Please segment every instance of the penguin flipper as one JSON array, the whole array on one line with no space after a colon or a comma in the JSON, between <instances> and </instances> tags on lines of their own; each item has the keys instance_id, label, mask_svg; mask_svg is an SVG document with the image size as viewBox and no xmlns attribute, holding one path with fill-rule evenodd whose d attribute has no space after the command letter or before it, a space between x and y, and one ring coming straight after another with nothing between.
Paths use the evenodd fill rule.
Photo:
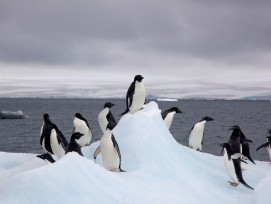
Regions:
<instances>
[{"instance_id":1,"label":"penguin flipper","mask_svg":"<svg viewBox=\"0 0 271 204\"><path fill-rule=\"evenodd\" d=\"M96 159L99 153L100 154L101 153L101 149L100 146L98 146L93 155L94 159Z\"/></svg>"},{"instance_id":2,"label":"penguin flipper","mask_svg":"<svg viewBox=\"0 0 271 204\"><path fill-rule=\"evenodd\" d=\"M131 106L133 99L133 97L135 89L135 82L132 82L129 88L128 89L126 97L126 110L122 113L119 115L123 115L129 112L129 107Z\"/></svg>"},{"instance_id":3,"label":"penguin flipper","mask_svg":"<svg viewBox=\"0 0 271 204\"><path fill-rule=\"evenodd\" d=\"M249 150L249 144L248 143L244 143L243 145L242 143L242 153L245 157L249 158L247 159L249 160L253 163L255 164L255 163L251 157Z\"/></svg>"},{"instance_id":4,"label":"penguin flipper","mask_svg":"<svg viewBox=\"0 0 271 204\"><path fill-rule=\"evenodd\" d=\"M190 138L191 133L194 128L195 124L194 124L190 130L186 138L187 139L189 140Z\"/></svg>"},{"instance_id":5,"label":"penguin flipper","mask_svg":"<svg viewBox=\"0 0 271 204\"><path fill-rule=\"evenodd\" d=\"M233 159L233 162L236 174L238 181L248 188L253 189L251 190L255 190L245 182L242 175L242 171L240 163L241 162L236 159Z\"/></svg>"},{"instance_id":6,"label":"penguin flipper","mask_svg":"<svg viewBox=\"0 0 271 204\"><path fill-rule=\"evenodd\" d=\"M121 155L119 147L117 142L113 134L112 135L111 140L112 138L113 145L115 148L118 154L120 162L119 165L119 169L122 173L123 171L121 168Z\"/></svg>"},{"instance_id":7,"label":"penguin flipper","mask_svg":"<svg viewBox=\"0 0 271 204\"><path fill-rule=\"evenodd\" d=\"M264 147L268 147L269 143L267 143L269 142L265 143L258 147L256 150L257 151L262 148Z\"/></svg>"}]
</instances>

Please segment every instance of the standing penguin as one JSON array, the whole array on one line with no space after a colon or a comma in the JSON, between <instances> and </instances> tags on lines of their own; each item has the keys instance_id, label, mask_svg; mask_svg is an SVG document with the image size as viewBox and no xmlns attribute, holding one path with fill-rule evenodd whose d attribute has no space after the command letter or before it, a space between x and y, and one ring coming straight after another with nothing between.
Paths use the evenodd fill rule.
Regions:
<instances>
[{"instance_id":1,"label":"standing penguin","mask_svg":"<svg viewBox=\"0 0 271 204\"><path fill-rule=\"evenodd\" d=\"M83 156L83 154L82 154L80 145L75 141L77 139L78 140L84 135L78 132L76 132L72 134L70 142L67 146L65 150L65 154L67 154L69 152L76 152L80 155Z\"/></svg>"},{"instance_id":2,"label":"standing penguin","mask_svg":"<svg viewBox=\"0 0 271 204\"><path fill-rule=\"evenodd\" d=\"M233 153L242 153L242 144L248 143L252 143L253 142L245 137L245 136L238 125L234 125L230 130L234 130L233 131L229 139L228 143L232 149ZM245 155L247 158L248 154L250 158L251 158L249 154L249 150L248 151L246 145L244 145L244 151L246 155Z\"/></svg>"},{"instance_id":3,"label":"standing penguin","mask_svg":"<svg viewBox=\"0 0 271 204\"><path fill-rule=\"evenodd\" d=\"M134 80L131 84L127 92L126 97L126 110L120 115L123 115L129 112L129 110L132 114L142 109L144 104L145 104L145 100L146 94L145 87L142 81L143 79L144 78L140 75L136 75L134 78Z\"/></svg>"},{"instance_id":4,"label":"standing penguin","mask_svg":"<svg viewBox=\"0 0 271 204\"><path fill-rule=\"evenodd\" d=\"M58 159L65 155L65 148L66 147L68 143L61 131L58 128L55 124L51 122L48 114L46 112L43 116L44 120L44 124L42 125L41 132L40 143L45 151L55 155Z\"/></svg>"},{"instance_id":5,"label":"standing penguin","mask_svg":"<svg viewBox=\"0 0 271 204\"><path fill-rule=\"evenodd\" d=\"M84 135L79 139L79 141L78 142L81 147L84 146L89 146L92 137L92 133L90 129L89 123L87 121L80 113L76 113L75 116L73 123L74 124L74 128L73 133L78 132Z\"/></svg>"},{"instance_id":6,"label":"standing penguin","mask_svg":"<svg viewBox=\"0 0 271 204\"><path fill-rule=\"evenodd\" d=\"M224 149L224 163L226 170L232 181L228 181L230 185L235 186L236 186L240 183L239 182L241 183L248 188L255 190L247 184L244 180L242 174L242 172L240 162L240 157L245 156L240 153L234 153L232 150L231 146L227 143L224 143L221 145Z\"/></svg>"},{"instance_id":7,"label":"standing penguin","mask_svg":"<svg viewBox=\"0 0 271 204\"><path fill-rule=\"evenodd\" d=\"M191 129L188 136L189 138L189 147L198 151L202 151L202 145L204 137L204 129L206 122L211 121L215 120L214 119L207 116L203 118L200 121L195 124L194 125Z\"/></svg>"},{"instance_id":8,"label":"standing penguin","mask_svg":"<svg viewBox=\"0 0 271 204\"><path fill-rule=\"evenodd\" d=\"M171 108L167 110L166 110L161 114L163 119L165 123L168 128L169 129L171 125L175 114L178 113L182 113L182 112L179 108L175 107L173 107Z\"/></svg>"},{"instance_id":9,"label":"standing penguin","mask_svg":"<svg viewBox=\"0 0 271 204\"><path fill-rule=\"evenodd\" d=\"M117 124L115 119L113 115L110 110L110 108L114 106L114 104L109 102L108 102L104 104L104 109L99 113L98 117L98 121L101 129L103 133L106 131L106 128L108 124L109 123L113 124L115 127L116 125Z\"/></svg>"},{"instance_id":10,"label":"standing penguin","mask_svg":"<svg viewBox=\"0 0 271 204\"><path fill-rule=\"evenodd\" d=\"M102 156L103 164L104 166L107 170L116 172L119 171L123 172L123 170L121 168L121 155L119 147L117 142L113 134L112 133L113 125L110 123L109 123L105 132L101 139L100 146Z\"/></svg>"},{"instance_id":11,"label":"standing penguin","mask_svg":"<svg viewBox=\"0 0 271 204\"><path fill-rule=\"evenodd\" d=\"M257 151L262 148L264 147L268 147L267 148L269 155L271 161L271 128L268 132L269 136L267 136L267 142L258 147L256 150Z\"/></svg>"}]
</instances>

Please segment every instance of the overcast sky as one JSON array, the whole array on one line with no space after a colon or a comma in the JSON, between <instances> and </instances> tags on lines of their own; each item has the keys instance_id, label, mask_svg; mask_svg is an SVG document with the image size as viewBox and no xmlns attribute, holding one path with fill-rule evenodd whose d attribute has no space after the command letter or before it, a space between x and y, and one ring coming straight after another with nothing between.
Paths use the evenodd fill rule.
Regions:
<instances>
[{"instance_id":1,"label":"overcast sky","mask_svg":"<svg viewBox=\"0 0 271 204\"><path fill-rule=\"evenodd\" d=\"M0 97L27 96L38 96L45 97L49 96L104 97L124 97L129 85L137 73L143 75L148 94L161 96L182 98L200 96L223 98L236 98L253 95L271 95L271 0L265 0L126 0L0 0Z\"/></svg>"}]
</instances>

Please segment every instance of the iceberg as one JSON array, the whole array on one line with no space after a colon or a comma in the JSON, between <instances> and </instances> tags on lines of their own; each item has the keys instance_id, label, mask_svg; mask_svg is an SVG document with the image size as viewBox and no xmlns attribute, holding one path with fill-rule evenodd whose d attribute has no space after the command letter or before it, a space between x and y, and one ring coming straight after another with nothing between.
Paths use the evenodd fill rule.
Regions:
<instances>
[{"instance_id":1,"label":"iceberg","mask_svg":"<svg viewBox=\"0 0 271 204\"><path fill-rule=\"evenodd\" d=\"M248 163L243 165L243 177L248 184L255 188L255 191L248 189L241 184L236 187L230 186L227 181L230 180L224 167L223 157L195 151L176 142L161 118L161 111L156 102L150 102L141 110L133 114L128 113L122 117L113 132L119 145L122 157L122 168L127 172L115 172L107 171L103 166L100 154L95 161L92 154L99 145L99 141L92 144L88 147L82 147L83 157L73 152L66 155L52 164L37 158L35 154L10 153L0 152L0 203L11 204L57 204L61 203L70 204L78 203L83 204L95 203L100 204L108 203L113 204L150 204L165 203L176 204L183 203L196 204L200 203L217 204L239 203L252 204L257 203L266 204L270 202L271 168L268 162L255 161L256 165Z\"/></svg>"},{"instance_id":2,"label":"iceberg","mask_svg":"<svg viewBox=\"0 0 271 204\"><path fill-rule=\"evenodd\" d=\"M15 111L16 112L9 111L3 110L5 111L1 111L0 114L0 119L24 119L28 118L28 116L24 114L21 110Z\"/></svg>"}]
</instances>

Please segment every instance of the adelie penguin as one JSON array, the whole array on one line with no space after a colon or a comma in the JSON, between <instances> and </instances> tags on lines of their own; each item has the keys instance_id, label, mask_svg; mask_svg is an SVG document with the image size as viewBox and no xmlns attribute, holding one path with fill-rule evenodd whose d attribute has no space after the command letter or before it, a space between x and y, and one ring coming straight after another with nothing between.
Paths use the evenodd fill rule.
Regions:
<instances>
[{"instance_id":1,"label":"adelie penguin","mask_svg":"<svg viewBox=\"0 0 271 204\"><path fill-rule=\"evenodd\" d=\"M189 147L198 151L202 151L202 147L204 136L204 129L206 122L211 121L215 120L214 119L207 116L203 118L200 121L195 124L194 125L191 129L188 136L189 143Z\"/></svg>"},{"instance_id":2,"label":"adelie penguin","mask_svg":"<svg viewBox=\"0 0 271 204\"><path fill-rule=\"evenodd\" d=\"M78 132L76 132L72 134L70 142L67 146L65 150L65 154L67 154L69 152L77 152L79 155L83 156L80 145L75 141L78 140L84 135Z\"/></svg>"},{"instance_id":3,"label":"adelie penguin","mask_svg":"<svg viewBox=\"0 0 271 204\"><path fill-rule=\"evenodd\" d=\"M73 123L74 125L73 133L78 132L84 135L78 140L78 144L82 147L85 146L89 146L92 137L92 133L88 122L80 113L76 113L75 116Z\"/></svg>"},{"instance_id":4,"label":"adelie penguin","mask_svg":"<svg viewBox=\"0 0 271 204\"><path fill-rule=\"evenodd\" d=\"M123 172L123 170L121 168L121 155L119 147L117 142L112 132L113 126L110 122L107 126L107 129L101 139L100 145L100 149L101 151L103 164L106 169L110 171L119 172Z\"/></svg>"},{"instance_id":5,"label":"adelie penguin","mask_svg":"<svg viewBox=\"0 0 271 204\"><path fill-rule=\"evenodd\" d=\"M131 84L127 92L126 97L126 110L120 115L123 115L129 112L129 111L133 114L138 111L142 109L146 99L145 100L146 94L145 87L142 81L143 79L144 78L140 75L136 75L134 78L134 80Z\"/></svg>"},{"instance_id":6,"label":"adelie penguin","mask_svg":"<svg viewBox=\"0 0 271 204\"><path fill-rule=\"evenodd\" d=\"M249 144L247 143L252 143L252 141L246 138L240 127L238 125L234 125L230 130L232 130L232 133L229 139L228 143L230 146L234 154L235 153L241 153L253 163L255 164L253 160L250 155L249 148Z\"/></svg>"},{"instance_id":7,"label":"adelie penguin","mask_svg":"<svg viewBox=\"0 0 271 204\"><path fill-rule=\"evenodd\" d=\"M98 121L101 129L103 133L105 132L107 127L108 123L110 123L114 126L118 125L117 124L115 119L113 115L110 110L110 108L114 106L114 104L110 102L108 102L104 104L104 106L103 110L99 113L98 117Z\"/></svg>"},{"instance_id":8,"label":"adelie penguin","mask_svg":"<svg viewBox=\"0 0 271 204\"><path fill-rule=\"evenodd\" d=\"M65 149L68 143L61 131L58 128L55 124L51 122L48 114L46 112L43 116L44 122L42 126L41 131L40 143L45 151L55 155L58 159L65 155Z\"/></svg>"},{"instance_id":9,"label":"adelie penguin","mask_svg":"<svg viewBox=\"0 0 271 204\"><path fill-rule=\"evenodd\" d=\"M255 190L245 182L242 175L242 171L240 163L240 158L245 156L240 153L234 153L231 147L228 143L224 143L220 145L223 147L224 151L224 163L226 170L232 181L228 181L230 185L235 186L236 186L240 183L239 182L241 183L248 188Z\"/></svg>"},{"instance_id":10,"label":"adelie penguin","mask_svg":"<svg viewBox=\"0 0 271 204\"><path fill-rule=\"evenodd\" d=\"M262 148L265 147L266 147L271 161L271 128L268 132L269 135L267 137L267 142L259 146L256 150L257 151Z\"/></svg>"},{"instance_id":11,"label":"adelie penguin","mask_svg":"<svg viewBox=\"0 0 271 204\"><path fill-rule=\"evenodd\" d=\"M169 130L172 123L174 116L177 113L182 113L182 112L179 108L175 107L173 107L169 109L164 111L161 115L165 123L168 128Z\"/></svg>"}]
</instances>

